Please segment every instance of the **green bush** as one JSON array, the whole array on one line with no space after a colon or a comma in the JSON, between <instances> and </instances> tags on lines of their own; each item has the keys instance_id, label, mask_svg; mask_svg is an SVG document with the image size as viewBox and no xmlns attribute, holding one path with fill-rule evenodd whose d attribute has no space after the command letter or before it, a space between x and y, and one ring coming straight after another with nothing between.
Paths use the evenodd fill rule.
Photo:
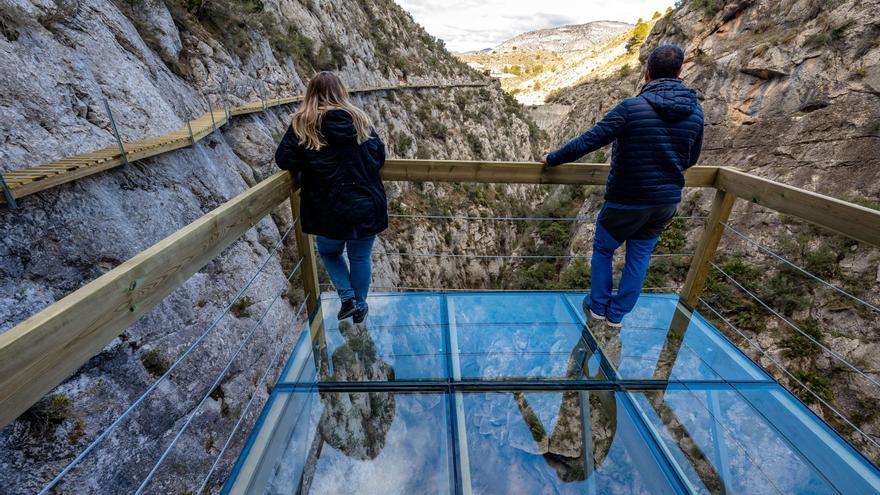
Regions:
<instances>
[{"instance_id":1,"label":"green bush","mask_svg":"<svg viewBox=\"0 0 880 495\"><path fill-rule=\"evenodd\" d=\"M842 253L835 252L828 245L825 244L807 254L805 260L805 268L809 271L823 278L832 278L838 274L840 257Z\"/></svg>"},{"instance_id":2,"label":"green bush","mask_svg":"<svg viewBox=\"0 0 880 495\"><path fill-rule=\"evenodd\" d=\"M557 221L543 223L538 230L538 234L543 243L547 246L549 252L544 254L555 256L567 254L572 234L572 227L569 222Z\"/></svg>"},{"instance_id":3,"label":"green bush","mask_svg":"<svg viewBox=\"0 0 880 495\"><path fill-rule=\"evenodd\" d=\"M427 125L427 130L430 136L436 139L446 140L448 132L448 129L446 125L440 122L435 120L430 120Z\"/></svg>"},{"instance_id":4,"label":"green bush","mask_svg":"<svg viewBox=\"0 0 880 495\"><path fill-rule=\"evenodd\" d=\"M662 232L658 244L665 253L680 253L687 247L687 239L684 222L680 220L675 220Z\"/></svg>"},{"instance_id":5,"label":"green bush","mask_svg":"<svg viewBox=\"0 0 880 495\"><path fill-rule=\"evenodd\" d=\"M833 387L830 379L826 376L812 372L804 371L794 371L792 374L802 383L819 397L829 403L833 403L834 399ZM809 404L814 404L819 402L814 396L793 382L792 388L803 401Z\"/></svg>"},{"instance_id":6,"label":"green bush","mask_svg":"<svg viewBox=\"0 0 880 495\"><path fill-rule=\"evenodd\" d=\"M805 358L812 359L819 355L822 351L819 346L807 337L794 329L786 328L792 333L780 342L784 349L783 354L790 359ZM798 327L802 329L805 333L814 339L819 342L823 342L823 335L821 330L815 322L811 320L797 322Z\"/></svg>"},{"instance_id":7,"label":"green bush","mask_svg":"<svg viewBox=\"0 0 880 495\"><path fill-rule=\"evenodd\" d=\"M43 398L31 407L20 416L18 420L28 425L31 436L48 441L52 439L57 428L66 420L72 416L71 400L66 396L62 394L56 394Z\"/></svg>"},{"instance_id":8,"label":"green bush","mask_svg":"<svg viewBox=\"0 0 880 495\"><path fill-rule=\"evenodd\" d=\"M477 158L483 158L483 144L479 137L475 134L467 130L464 134L469 146Z\"/></svg>"},{"instance_id":9,"label":"green bush","mask_svg":"<svg viewBox=\"0 0 880 495\"><path fill-rule=\"evenodd\" d=\"M155 349L144 352L141 356L141 362L147 372L154 377L162 376L168 369L170 367L170 363L165 359L160 350Z\"/></svg>"},{"instance_id":10,"label":"green bush","mask_svg":"<svg viewBox=\"0 0 880 495\"><path fill-rule=\"evenodd\" d=\"M408 134L400 133L396 135L395 143L396 150L399 154L404 155L407 151L411 149L413 143L413 139Z\"/></svg>"},{"instance_id":11,"label":"green bush","mask_svg":"<svg viewBox=\"0 0 880 495\"><path fill-rule=\"evenodd\" d=\"M585 289L590 287L591 277L591 269L586 259L578 258L572 262L569 266L562 271L560 278L560 288L568 290Z\"/></svg>"},{"instance_id":12,"label":"green bush","mask_svg":"<svg viewBox=\"0 0 880 495\"><path fill-rule=\"evenodd\" d=\"M629 54L633 54L637 52L646 39L650 31L650 24L640 20L632 31L633 33L626 43L626 48Z\"/></svg>"},{"instance_id":13,"label":"green bush","mask_svg":"<svg viewBox=\"0 0 880 495\"><path fill-rule=\"evenodd\" d=\"M763 291L759 291L762 298L770 306L782 314L789 316L798 311L808 308L809 304L810 293L805 289L802 276L792 268L785 266L780 269L778 273L767 282Z\"/></svg>"}]
</instances>

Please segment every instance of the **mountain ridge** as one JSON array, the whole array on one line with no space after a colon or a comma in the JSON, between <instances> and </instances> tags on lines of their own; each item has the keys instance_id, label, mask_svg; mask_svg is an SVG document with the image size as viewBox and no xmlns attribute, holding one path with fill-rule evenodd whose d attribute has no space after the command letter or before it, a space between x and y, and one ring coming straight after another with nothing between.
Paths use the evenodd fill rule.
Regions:
<instances>
[{"instance_id":1,"label":"mountain ridge","mask_svg":"<svg viewBox=\"0 0 880 495\"><path fill-rule=\"evenodd\" d=\"M578 24L574 24L551 28L540 29L519 34L488 50L504 52L518 50L534 50L561 53L588 50L615 34L631 29L633 25L625 22L606 20ZM470 53L478 53L486 51L478 51ZM540 46L533 48L539 42Z\"/></svg>"}]
</instances>

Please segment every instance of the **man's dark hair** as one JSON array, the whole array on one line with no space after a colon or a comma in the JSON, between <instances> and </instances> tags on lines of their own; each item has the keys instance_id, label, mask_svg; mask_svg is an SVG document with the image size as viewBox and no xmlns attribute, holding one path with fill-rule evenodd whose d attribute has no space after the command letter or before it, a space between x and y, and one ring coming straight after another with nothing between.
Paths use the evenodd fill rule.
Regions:
<instances>
[{"instance_id":1,"label":"man's dark hair","mask_svg":"<svg viewBox=\"0 0 880 495\"><path fill-rule=\"evenodd\" d=\"M674 45L662 45L652 51L647 61L647 69L652 79L670 78L674 78L678 77L681 70L685 55L684 51L681 47Z\"/></svg>"}]
</instances>

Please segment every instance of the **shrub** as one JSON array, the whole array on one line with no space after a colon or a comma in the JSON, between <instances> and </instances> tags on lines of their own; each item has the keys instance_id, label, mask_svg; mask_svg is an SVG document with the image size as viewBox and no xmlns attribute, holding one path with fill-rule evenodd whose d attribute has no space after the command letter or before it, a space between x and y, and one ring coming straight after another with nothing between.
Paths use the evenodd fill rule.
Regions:
<instances>
[{"instance_id":1,"label":"shrub","mask_svg":"<svg viewBox=\"0 0 880 495\"><path fill-rule=\"evenodd\" d=\"M618 74L619 78L624 79L630 76L633 72L633 70L629 64L626 64L619 69Z\"/></svg>"},{"instance_id":2,"label":"shrub","mask_svg":"<svg viewBox=\"0 0 880 495\"><path fill-rule=\"evenodd\" d=\"M558 272L558 268L555 264L548 261L541 261L530 266L526 269L521 271L519 288L525 290L543 290L553 288L553 282Z\"/></svg>"},{"instance_id":3,"label":"shrub","mask_svg":"<svg viewBox=\"0 0 880 495\"><path fill-rule=\"evenodd\" d=\"M789 316L796 312L809 307L809 293L805 293L804 285L802 282L802 277L792 268L785 266L766 284L766 289L763 291L762 298L772 307L781 313Z\"/></svg>"},{"instance_id":4,"label":"shrub","mask_svg":"<svg viewBox=\"0 0 880 495\"><path fill-rule=\"evenodd\" d=\"M550 249L550 255L559 255L566 252L571 238L571 224L567 222L557 221L545 223L538 230L539 237Z\"/></svg>"},{"instance_id":5,"label":"shrub","mask_svg":"<svg viewBox=\"0 0 880 495\"><path fill-rule=\"evenodd\" d=\"M650 31L650 25L640 20L632 31L632 36L627 40L626 47L628 53L633 54L637 52L646 39Z\"/></svg>"},{"instance_id":6,"label":"shrub","mask_svg":"<svg viewBox=\"0 0 880 495\"><path fill-rule=\"evenodd\" d=\"M50 441L59 425L72 416L71 403L68 397L62 394L55 394L42 399L30 408L17 419L28 425L31 436Z\"/></svg>"},{"instance_id":7,"label":"shrub","mask_svg":"<svg viewBox=\"0 0 880 495\"><path fill-rule=\"evenodd\" d=\"M675 220L662 232L658 244L665 253L681 253L685 248L687 244L687 238L683 222L680 220Z\"/></svg>"},{"instance_id":8,"label":"shrub","mask_svg":"<svg viewBox=\"0 0 880 495\"><path fill-rule=\"evenodd\" d=\"M479 137L468 130L465 134L465 138L474 154L477 158L482 158L483 150L483 144Z\"/></svg>"},{"instance_id":9,"label":"shrub","mask_svg":"<svg viewBox=\"0 0 880 495\"><path fill-rule=\"evenodd\" d=\"M244 296L237 300L231 308L230 311L236 318L245 318L250 316L249 308L255 303L249 296Z\"/></svg>"},{"instance_id":10,"label":"shrub","mask_svg":"<svg viewBox=\"0 0 880 495\"><path fill-rule=\"evenodd\" d=\"M697 8L702 8L707 16L714 16L721 11L724 5L723 0L693 0L692 5Z\"/></svg>"},{"instance_id":11,"label":"shrub","mask_svg":"<svg viewBox=\"0 0 880 495\"><path fill-rule=\"evenodd\" d=\"M401 154L405 154L411 147L413 143L413 139L408 135L402 133L398 133L396 137L396 151Z\"/></svg>"},{"instance_id":12,"label":"shrub","mask_svg":"<svg viewBox=\"0 0 880 495\"><path fill-rule=\"evenodd\" d=\"M839 268L839 262L840 254L835 252L827 245L823 245L807 254L805 261L806 269L823 278L831 278L837 275Z\"/></svg>"},{"instance_id":13,"label":"shrub","mask_svg":"<svg viewBox=\"0 0 880 495\"><path fill-rule=\"evenodd\" d=\"M791 359L804 358L812 359L821 353L821 349L811 340L807 337L794 329L790 329L791 335L782 340L783 352L785 356ZM805 333L814 339L819 342L823 342L823 335L821 330L815 322L811 320L797 322L798 327L802 329Z\"/></svg>"},{"instance_id":14,"label":"shrub","mask_svg":"<svg viewBox=\"0 0 880 495\"><path fill-rule=\"evenodd\" d=\"M140 358L143 366L148 373L156 377L161 376L170 368L170 363L164 358L159 350L153 349L155 350L150 350L143 353Z\"/></svg>"},{"instance_id":15,"label":"shrub","mask_svg":"<svg viewBox=\"0 0 880 495\"><path fill-rule=\"evenodd\" d=\"M829 378L825 376L812 372L802 371L794 371L792 374L802 383L819 397L829 403L834 401L833 387ZM811 394L796 384L792 384L795 392L803 401L809 404L814 404L819 401Z\"/></svg>"},{"instance_id":16,"label":"shrub","mask_svg":"<svg viewBox=\"0 0 880 495\"><path fill-rule=\"evenodd\" d=\"M448 130L446 125L436 120L428 121L427 130L430 136L436 139L440 139L445 140L447 136Z\"/></svg>"},{"instance_id":17,"label":"shrub","mask_svg":"<svg viewBox=\"0 0 880 495\"><path fill-rule=\"evenodd\" d=\"M563 289L583 289L590 287L591 277L591 270L586 259L580 258L573 261L562 273L560 277L560 287Z\"/></svg>"}]
</instances>

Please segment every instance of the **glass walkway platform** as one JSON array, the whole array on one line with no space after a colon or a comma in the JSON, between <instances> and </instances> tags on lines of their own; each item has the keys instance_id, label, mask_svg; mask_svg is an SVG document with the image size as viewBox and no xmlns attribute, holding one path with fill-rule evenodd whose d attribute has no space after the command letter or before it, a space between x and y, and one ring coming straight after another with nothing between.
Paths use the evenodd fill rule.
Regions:
<instances>
[{"instance_id":1,"label":"glass walkway platform","mask_svg":"<svg viewBox=\"0 0 880 495\"><path fill-rule=\"evenodd\" d=\"M675 295L643 295L621 329L588 325L581 309L582 293L376 294L370 298L370 316L364 325L336 321L339 299L325 294L311 326L304 331L224 488L224 493L333 494L652 494L681 493L763 494L880 494L880 471L731 343L704 318L680 305Z\"/></svg>"}]
</instances>

